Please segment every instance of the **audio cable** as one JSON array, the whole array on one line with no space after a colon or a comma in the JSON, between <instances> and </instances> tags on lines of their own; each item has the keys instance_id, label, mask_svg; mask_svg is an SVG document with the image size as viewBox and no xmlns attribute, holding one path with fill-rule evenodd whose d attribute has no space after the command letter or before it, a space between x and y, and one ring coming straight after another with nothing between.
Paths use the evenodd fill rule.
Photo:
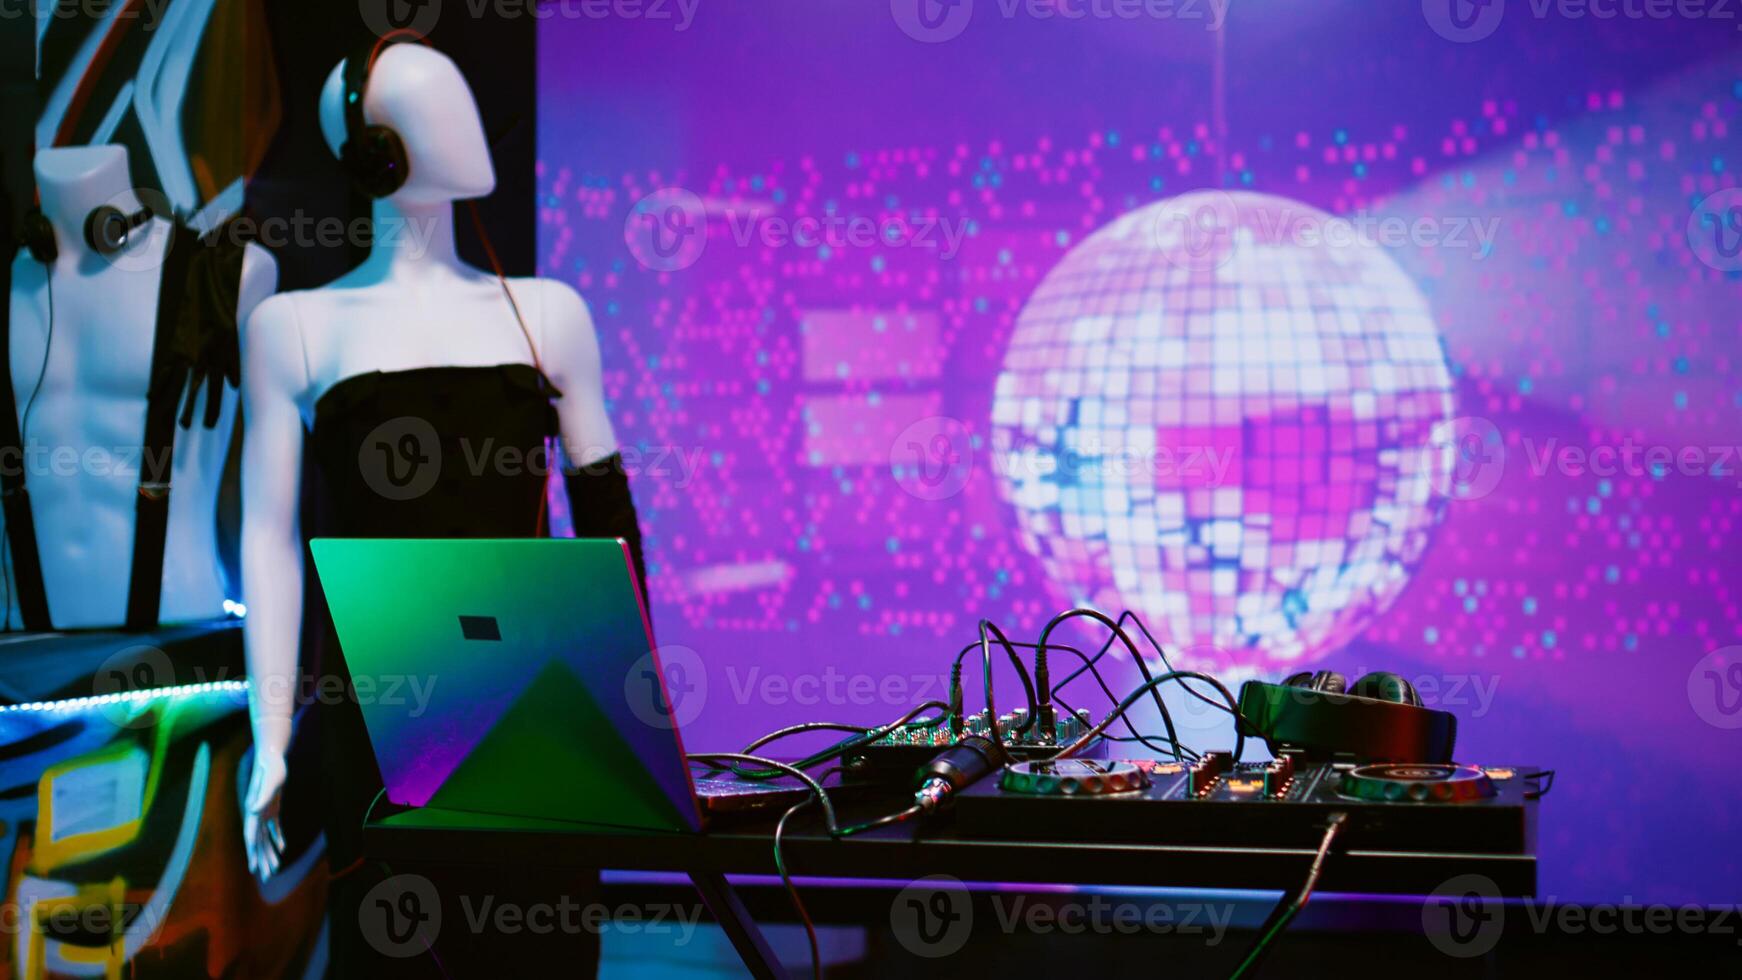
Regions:
<instances>
[{"instance_id":1,"label":"audio cable","mask_svg":"<svg viewBox=\"0 0 1742 980\"><path fill-rule=\"evenodd\" d=\"M984 655L988 637L988 630L996 634L1023 686L1029 718L1033 716L1037 708L1036 691L1027 669L1021 658L1016 652L1016 647L1032 647L1032 644L1020 644L1011 642L999 628L988 620L982 619L980 623L979 633L980 639L963 647L955 657L952 668L950 702L954 714L952 721L955 733L960 734L959 725L963 718L962 706L961 675L965 656L979 647ZM988 667L984 681L990 693L992 682ZM997 716L994 712L989 717L994 720Z\"/></svg>"},{"instance_id":2,"label":"audio cable","mask_svg":"<svg viewBox=\"0 0 1742 980\"><path fill-rule=\"evenodd\" d=\"M1221 693L1227 703L1225 707L1236 717L1234 759L1237 764L1242 757L1245 737L1239 722L1241 718L1235 698L1221 682L1212 676L1201 672L1174 670L1151 678L1132 692L1101 720L1051 758L1058 759L1070 757L1090 744L1146 694L1150 694L1161 685L1169 681L1181 682L1185 679L1195 679L1209 684Z\"/></svg>"},{"instance_id":3,"label":"audio cable","mask_svg":"<svg viewBox=\"0 0 1742 980\"><path fill-rule=\"evenodd\" d=\"M1171 671L1175 669L1168 656L1166 649L1156 638L1141 618L1134 612L1126 610L1121 612L1116 621L1118 625L1123 626L1128 623L1134 626L1157 654L1164 668ZM1100 649L1089 659L1090 663L1070 673L1054 687L1055 691L1064 687L1086 670L1094 670L1093 665L1099 662L1110 650L1119 637L1115 634L1109 636ZM1182 682L1182 687L1195 698L1220 710L1226 707L1189 684Z\"/></svg>"},{"instance_id":4,"label":"audio cable","mask_svg":"<svg viewBox=\"0 0 1742 980\"><path fill-rule=\"evenodd\" d=\"M917 803L901 811L863 823L841 826L835 809L822 782L794 765L746 753L698 753L686 755L687 760L711 766L722 761L757 765L797 779L806 784L811 794L785 811L776 824L773 837L773 859L784 886L806 930L812 961L812 975L817 980L821 978L819 949L814 924L797 890L785 861L782 846L787 823L797 813L814 803L821 805L828 835L832 839L839 839L902 822L917 816L922 812ZM923 705L914 711L924 710ZM824 775L826 780L832 772Z\"/></svg>"},{"instance_id":5,"label":"audio cable","mask_svg":"<svg viewBox=\"0 0 1742 980\"><path fill-rule=\"evenodd\" d=\"M1076 609L1053 618L1036 645L1036 685L1031 686L1013 642L990 619L979 620L979 638L988 732L967 734L937 755L918 772L912 804L900 810L859 824L843 826L822 782L805 770L891 733L933 707L943 712L921 723L931 728L948 720L957 735L963 718L962 663L972 644L958 654L953 664L948 702L925 701L886 726L868 731L838 722L808 722L779 729L751 742L742 753L691 753L685 759L718 770L729 770L745 779L770 779L788 775L804 783L811 793L785 811L775 825L772 844L775 867L806 931L814 978L822 977L815 927L793 881L782 846L791 819L813 804L821 807L828 837L839 839L935 814L959 792L1005 766L1009 759L998 720L993 680L993 640L1001 645L1023 679L1031 709L1015 734L1025 732L1038 718L1040 705L1050 705L1052 694L1045 671L1044 653L1053 627L1078 615L1098 620L1115 634L1094 658L1058 643L1052 647L1067 650L1083 660L1083 668L1066 677L1061 686L1087 670L1112 700L1112 693L1094 664L1116 639L1124 641L1145 674L1145 682L1115 705L1109 713L1052 757L1062 760L1084 749L1122 718L1137 739L1151 745L1125 718L1131 707L1148 694L1160 704L1173 756L1183 760L1190 752L1181 746L1156 689L1171 680L1189 688L1188 680L1199 680L1215 688L1237 720L1241 717L1234 697L1218 679L1200 672L1172 670L1152 676L1121 624L1094 610ZM850 731L850 736L793 764L752 754L755 750L782 738L815 731ZM1240 968L1245 971L1309 896L1342 815L1336 814L1305 887ZM1243 754L1244 738L1237 723L1234 756L1236 764Z\"/></svg>"},{"instance_id":6,"label":"audio cable","mask_svg":"<svg viewBox=\"0 0 1742 980\"><path fill-rule=\"evenodd\" d=\"M994 696L993 666L988 633L995 634L1013 662L1020 663L1020 658L1001 629L987 619L981 619L978 624L983 664L983 682L987 721L987 728L991 736L991 741L1002 753L1002 735L999 731L998 716ZM1025 686L1029 699L1030 719L1037 704L1035 691L1028 681L1027 676L1023 673Z\"/></svg>"},{"instance_id":7,"label":"audio cable","mask_svg":"<svg viewBox=\"0 0 1742 980\"><path fill-rule=\"evenodd\" d=\"M938 716L918 722L926 727L935 727L946 721L949 705L931 699L916 706L894 721L879 728L868 730L861 726L832 722L811 722L790 726L765 735L753 741L738 754L748 755L778 739L815 731L846 731L852 734L828 747L789 765L800 770L808 769L837 758L857 747L877 740L907 724L924 711L936 709L941 712ZM736 765L721 765L698 759L701 763L717 771L730 771L739 778L750 780L768 780L787 774L781 769L752 770Z\"/></svg>"},{"instance_id":8,"label":"audio cable","mask_svg":"<svg viewBox=\"0 0 1742 980\"><path fill-rule=\"evenodd\" d=\"M1347 813L1335 812L1329 815L1327 826L1302 886L1292 897L1286 896L1259 927L1259 937L1252 948L1230 976L1230 980L1237 980L1250 974L1262 959L1277 938L1309 900L1318 881L1332 845L1347 820Z\"/></svg>"},{"instance_id":9,"label":"audio cable","mask_svg":"<svg viewBox=\"0 0 1742 980\"><path fill-rule=\"evenodd\" d=\"M1083 666L1052 687L1052 698L1073 714L1075 710L1058 692L1074 678L1087 671L1111 704L1116 705L1119 699L1096 665L1099 655L1092 657L1076 647L1060 643L1050 643L1047 649L1070 654L1083 662ZM961 682L962 662L967 653L979 647L976 642L965 645L957 656L952 670L950 686L950 719L958 736L963 732L960 723L963 711ZM1160 754L1173 754L1165 736L1141 734L1127 717L1123 722L1130 733L1129 741L1137 742ZM1010 640L1009 645L1020 649L1037 650L1038 644ZM1198 754L1181 745L1179 749L1192 759ZM1104 654L1116 638L1110 636L1107 645L1099 652Z\"/></svg>"},{"instance_id":10,"label":"audio cable","mask_svg":"<svg viewBox=\"0 0 1742 980\"><path fill-rule=\"evenodd\" d=\"M967 735L932 759L918 774L913 806L904 812L916 816L934 814L957 792L1005 765L1008 759L1000 730L994 692L991 640L994 635L1013 661L1021 664L1014 647L1003 631L988 619L980 619L979 626L988 737L977 734ZM961 717L960 658L952 675L951 694L952 718L959 721ZM1029 719L1033 718L1034 690L1030 687L1031 707Z\"/></svg>"},{"instance_id":11,"label":"audio cable","mask_svg":"<svg viewBox=\"0 0 1742 980\"><path fill-rule=\"evenodd\" d=\"M1057 614L1046 624L1040 635L1035 656L1036 696L1040 704L1039 710L1025 722L1020 731L1025 733L1030 725L1038 721L1045 727L1050 727L1053 722L1048 664L1046 655L1047 641L1056 628L1068 620L1081 617L1093 619L1108 628L1116 638L1126 646L1146 682L1152 678L1149 667L1136 646L1120 623L1097 610L1086 607L1079 607ZM1178 751L1179 741L1171 715L1158 690L1152 686L1149 690L1159 712L1176 760L1183 761ZM1125 616L1135 618L1128 610Z\"/></svg>"},{"instance_id":12,"label":"audio cable","mask_svg":"<svg viewBox=\"0 0 1742 980\"><path fill-rule=\"evenodd\" d=\"M1103 733L1102 737L1110 740L1136 742L1159 754L1169 753L1178 758L1183 754L1186 761L1197 761L1199 753L1177 742L1169 742L1166 736L1146 735L1139 733L1127 714L1120 717L1130 734L1129 738L1110 736ZM1107 698L1110 703L1116 706L1120 700L1086 654L1076 648L1053 643L1050 649L1070 653L1083 661L1090 674ZM1070 713L1076 710L1054 688L1053 698Z\"/></svg>"}]
</instances>

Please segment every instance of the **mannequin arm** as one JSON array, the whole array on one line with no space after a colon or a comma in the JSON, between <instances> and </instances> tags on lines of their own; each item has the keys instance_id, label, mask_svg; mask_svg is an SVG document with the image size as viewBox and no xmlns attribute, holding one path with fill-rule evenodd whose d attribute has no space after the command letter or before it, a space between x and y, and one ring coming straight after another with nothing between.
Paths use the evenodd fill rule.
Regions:
<instances>
[{"instance_id":1,"label":"mannequin arm","mask_svg":"<svg viewBox=\"0 0 1742 980\"><path fill-rule=\"evenodd\" d=\"M278 272L275 259L268 250L249 242L244 248L242 267L238 293L237 324L246 324L255 308L277 290Z\"/></svg>"},{"instance_id":2,"label":"mannequin arm","mask_svg":"<svg viewBox=\"0 0 1742 980\"><path fill-rule=\"evenodd\" d=\"M546 370L563 396L557 403L566 466L565 481L577 536L625 539L645 602L647 579L638 520L627 477L617 453L617 443L605 408L599 345L589 311L579 295L562 283L541 279L544 290L542 352Z\"/></svg>"},{"instance_id":3,"label":"mannequin arm","mask_svg":"<svg viewBox=\"0 0 1742 980\"><path fill-rule=\"evenodd\" d=\"M566 284L553 280L536 280L543 290L542 317L538 332L544 369L564 397L556 401L566 461L570 467L584 467L617 453L617 442L605 407L600 348L591 315L582 297Z\"/></svg>"},{"instance_id":4,"label":"mannequin arm","mask_svg":"<svg viewBox=\"0 0 1742 980\"><path fill-rule=\"evenodd\" d=\"M247 668L252 684L250 708L258 750L282 753L288 746L296 691L303 599L303 564L299 509L304 432L300 401L308 385L298 325L290 298L280 295L260 304L243 331L243 386L244 435L241 476L243 514L241 544L244 602L248 610L244 630Z\"/></svg>"},{"instance_id":5,"label":"mannequin arm","mask_svg":"<svg viewBox=\"0 0 1742 980\"><path fill-rule=\"evenodd\" d=\"M237 323L243 325L243 355L257 347L249 339L247 332L255 309L276 291L278 270L275 261L268 251L250 242L244 248L238 296ZM280 745L279 752L289 745L289 719L287 715L281 723L274 722L269 727L274 729L264 744ZM245 621L244 630L249 659L248 672L250 677L259 676L252 655L258 646L254 639L255 626ZM256 744L262 744L260 721L264 718L251 697L250 712L256 735ZM261 550L249 548L246 535L249 525L245 522L242 546L244 566L248 564L249 552ZM249 468L249 441L244 441L243 471ZM252 405L244 404L245 419L252 420L256 412ZM245 364L244 373L253 377L258 371ZM245 572L244 585L257 577ZM300 440L295 449L299 458L296 465L300 466ZM302 364L299 343L296 364ZM251 386L245 384L241 389L245 393L251 390ZM293 509L291 516L294 521L296 515Z\"/></svg>"}]
</instances>

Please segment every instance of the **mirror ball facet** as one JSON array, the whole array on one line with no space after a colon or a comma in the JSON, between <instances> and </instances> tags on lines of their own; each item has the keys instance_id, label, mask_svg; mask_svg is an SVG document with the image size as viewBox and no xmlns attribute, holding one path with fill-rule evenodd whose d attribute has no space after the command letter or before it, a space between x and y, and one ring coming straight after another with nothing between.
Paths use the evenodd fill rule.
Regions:
<instances>
[{"instance_id":1,"label":"mirror ball facet","mask_svg":"<svg viewBox=\"0 0 1742 980\"><path fill-rule=\"evenodd\" d=\"M1122 216L1074 247L1042 281L1019 315L994 392L992 446L1000 493L1015 508L1021 536L1065 601L1135 611L1192 666L1278 671L1322 657L1348 641L1399 596L1444 513L1452 457L1440 438L1453 417L1453 378L1426 300L1396 262L1356 224L1280 197L1247 192L1200 191L1152 204Z\"/></svg>"}]
</instances>

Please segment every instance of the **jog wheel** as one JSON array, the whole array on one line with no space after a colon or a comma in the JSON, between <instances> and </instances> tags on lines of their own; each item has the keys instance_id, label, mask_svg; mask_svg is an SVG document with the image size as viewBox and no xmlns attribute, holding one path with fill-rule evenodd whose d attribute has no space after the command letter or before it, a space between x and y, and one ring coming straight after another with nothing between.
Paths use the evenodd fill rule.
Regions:
<instances>
[{"instance_id":1,"label":"jog wheel","mask_svg":"<svg viewBox=\"0 0 1742 980\"><path fill-rule=\"evenodd\" d=\"M1367 801L1459 803L1494 798L1496 790L1489 776L1479 768L1455 765L1411 764L1383 764L1358 767L1343 774L1338 792L1343 796Z\"/></svg>"},{"instance_id":2,"label":"jog wheel","mask_svg":"<svg viewBox=\"0 0 1742 980\"><path fill-rule=\"evenodd\" d=\"M999 785L1005 791L1035 795L1092 796L1131 792L1146 788L1149 784L1148 773L1127 762L1070 758L1061 760L1039 760L1014 763L1004 768Z\"/></svg>"}]
</instances>

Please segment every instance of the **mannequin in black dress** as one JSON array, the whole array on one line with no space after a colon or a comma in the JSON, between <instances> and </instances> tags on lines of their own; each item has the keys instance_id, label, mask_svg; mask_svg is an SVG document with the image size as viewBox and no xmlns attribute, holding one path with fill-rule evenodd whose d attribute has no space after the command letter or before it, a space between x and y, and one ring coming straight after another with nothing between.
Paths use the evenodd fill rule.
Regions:
<instances>
[{"instance_id":1,"label":"mannequin in black dress","mask_svg":"<svg viewBox=\"0 0 1742 980\"><path fill-rule=\"evenodd\" d=\"M597 936L493 937L445 929L437 956L385 961L358 926L368 890L404 868L386 869L364 859L359 828L382 786L347 673L313 576L304 581L306 536L432 537L524 537L544 534L545 468L535 464L554 446L571 470L565 478L578 535L628 539L638 572L644 570L634 510L604 407L598 345L585 304L566 284L536 279L503 280L462 264L453 248L453 203L488 194L495 184L481 125L467 85L449 58L419 44L397 44L352 57L372 64L359 83L336 68L322 96L322 127L337 154L363 125L392 127L405 147L404 180L374 203L375 243L365 264L319 290L283 293L260 305L244 330L243 580L255 752L243 823L250 867L264 880L285 856L280 817L287 796L317 797L333 880L329 917L333 962L340 975L472 975L471 963L506 976L560 953L568 975L596 956ZM435 880L444 902L486 895L526 903L562 896L585 902L587 877L548 878L498 868L470 877L415 868ZM315 753L299 738L296 766L317 768L286 785L294 710L311 675L318 691L345 690L347 698L315 698ZM309 499L299 501L305 438L314 476ZM497 466L507 449L535 465ZM355 90L360 121L346 119L347 94Z\"/></svg>"}]
</instances>

